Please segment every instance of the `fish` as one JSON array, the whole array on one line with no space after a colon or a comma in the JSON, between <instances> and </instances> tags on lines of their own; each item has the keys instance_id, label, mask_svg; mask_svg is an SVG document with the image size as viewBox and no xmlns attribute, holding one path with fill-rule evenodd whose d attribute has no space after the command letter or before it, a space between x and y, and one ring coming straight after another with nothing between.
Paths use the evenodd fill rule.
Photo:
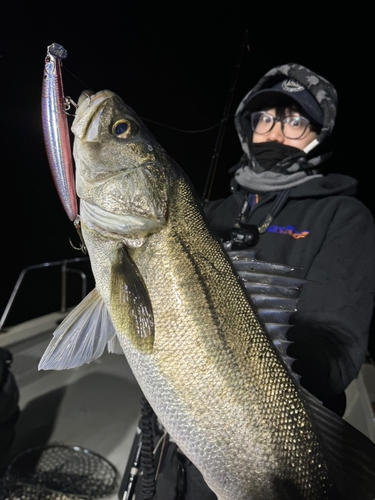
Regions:
<instances>
[{"instance_id":1,"label":"fish","mask_svg":"<svg viewBox=\"0 0 375 500\"><path fill-rule=\"evenodd\" d=\"M70 107L69 98L64 96L64 92L61 71L61 61L67 58L67 51L63 46L57 43L53 43L47 47L43 76L41 105L42 109L42 127L44 140L47 156L55 186L63 206L70 220L74 222L77 218L78 211L75 187L73 163L66 109Z\"/></svg>"},{"instance_id":2,"label":"fish","mask_svg":"<svg viewBox=\"0 0 375 500\"><path fill-rule=\"evenodd\" d=\"M103 90L96 93L81 93L72 126L76 172L76 190L79 198L81 227L95 279L95 287L58 327L39 364L39 369L65 369L80 366L97 358L106 350L124 354L143 392L163 426L182 451L195 465L219 500L375 499L375 445L361 433L326 408L300 385L291 372L285 353L277 348L248 289L243 275L258 264L249 253L229 252L211 230L198 197L186 174L159 144L135 112L113 91ZM272 312L270 322L276 332L274 320L278 313ZM270 286L283 288L277 280Z\"/></svg>"}]
</instances>

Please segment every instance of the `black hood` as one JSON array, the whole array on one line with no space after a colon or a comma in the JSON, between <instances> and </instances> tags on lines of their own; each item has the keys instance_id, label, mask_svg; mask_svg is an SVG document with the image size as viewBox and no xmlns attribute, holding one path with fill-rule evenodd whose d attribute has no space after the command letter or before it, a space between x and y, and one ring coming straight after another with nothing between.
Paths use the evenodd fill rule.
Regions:
<instances>
[{"instance_id":1,"label":"black hood","mask_svg":"<svg viewBox=\"0 0 375 500\"><path fill-rule=\"evenodd\" d=\"M289 63L274 68L264 75L257 84L245 95L238 107L235 116L235 126L240 140L244 155L237 168L248 163L256 172L260 168L251 149L252 145L252 132L249 122L243 119L250 101L261 91L272 88L275 84L288 78L301 85L311 94L321 108L323 115L321 130L315 141L308 146L306 151L297 153L284 159L279 165L279 171L287 174L302 170L314 170L327 157L327 153L324 149L324 143L331 134L335 124L337 108L337 94L333 85L321 76L301 65L293 63Z\"/></svg>"}]
</instances>

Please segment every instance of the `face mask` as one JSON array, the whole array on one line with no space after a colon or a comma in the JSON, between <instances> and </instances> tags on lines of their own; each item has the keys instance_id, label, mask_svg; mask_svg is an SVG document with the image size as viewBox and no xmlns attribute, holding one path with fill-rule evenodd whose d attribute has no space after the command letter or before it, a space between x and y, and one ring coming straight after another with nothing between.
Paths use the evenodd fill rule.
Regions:
<instances>
[{"instance_id":1,"label":"face mask","mask_svg":"<svg viewBox=\"0 0 375 500\"><path fill-rule=\"evenodd\" d=\"M303 153L300 149L287 145L281 144L278 142L265 142L261 143L251 143L251 151L259 164L262 170L258 171L270 170L277 165L277 163L292 155L293 155L299 152L303 155Z\"/></svg>"}]
</instances>

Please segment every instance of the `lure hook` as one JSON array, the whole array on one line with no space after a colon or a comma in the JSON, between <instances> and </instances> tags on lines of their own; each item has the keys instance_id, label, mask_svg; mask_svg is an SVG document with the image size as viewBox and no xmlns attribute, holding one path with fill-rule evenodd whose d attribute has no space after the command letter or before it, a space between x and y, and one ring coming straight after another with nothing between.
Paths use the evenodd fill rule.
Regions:
<instances>
[{"instance_id":1,"label":"lure hook","mask_svg":"<svg viewBox=\"0 0 375 500\"><path fill-rule=\"evenodd\" d=\"M80 251L85 255L87 254L87 248L84 241L82 233L81 228L79 217L78 215L77 217L73 222L75 228L78 234L81 243L79 247L74 246L74 245L69 237L70 246L71 245L73 249Z\"/></svg>"},{"instance_id":2,"label":"lure hook","mask_svg":"<svg viewBox=\"0 0 375 500\"><path fill-rule=\"evenodd\" d=\"M70 108L72 103L72 105L76 108L78 107L77 105L70 96L65 96L64 99L64 108L67 112Z\"/></svg>"},{"instance_id":3,"label":"lure hook","mask_svg":"<svg viewBox=\"0 0 375 500\"><path fill-rule=\"evenodd\" d=\"M84 92L85 96L89 99L88 107L92 106L91 105L91 95L93 94L89 94L86 92Z\"/></svg>"},{"instance_id":4,"label":"lure hook","mask_svg":"<svg viewBox=\"0 0 375 500\"><path fill-rule=\"evenodd\" d=\"M77 105L72 99L70 96L65 96L63 99L64 108L65 112L68 116L76 116L73 114L67 112L70 110L72 104L77 110Z\"/></svg>"}]
</instances>

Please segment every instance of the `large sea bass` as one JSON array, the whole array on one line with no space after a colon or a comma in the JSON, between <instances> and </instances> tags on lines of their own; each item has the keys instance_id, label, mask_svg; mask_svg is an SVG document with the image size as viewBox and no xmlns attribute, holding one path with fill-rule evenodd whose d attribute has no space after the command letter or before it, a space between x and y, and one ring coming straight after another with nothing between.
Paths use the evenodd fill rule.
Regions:
<instances>
[{"instance_id":1,"label":"large sea bass","mask_svg":"<svg viewBox=\"0 0 375 500\"><path fill-rule=\"evenodd\" d=\"M275 349L249 299L247 291L218 239L211 233L190 183L181 170L152 137L135 113L115 93L105 90L94 95L82 94L72 128L75 137L76 187L79 198L82 230L97 286L59 327L40 364L41 369L62 369L80 365L99 357L108 342L111 350L116 351L117 338L140 386L162 423L181 449L200 470L209 486L221 500L326 499L375 499L374 445L361 434L324 408L295 382L281 356Z\"/></svg>"}]
</instances>

